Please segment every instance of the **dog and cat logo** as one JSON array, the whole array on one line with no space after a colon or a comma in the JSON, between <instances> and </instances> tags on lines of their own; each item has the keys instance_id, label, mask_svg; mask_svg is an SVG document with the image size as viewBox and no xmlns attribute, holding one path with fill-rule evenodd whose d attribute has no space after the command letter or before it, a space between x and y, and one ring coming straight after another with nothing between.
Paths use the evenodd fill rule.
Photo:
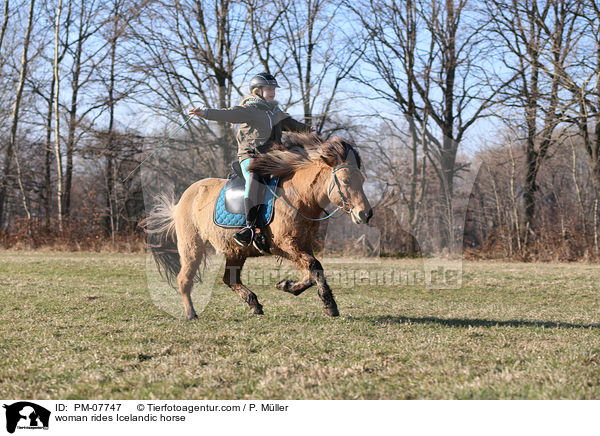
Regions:
<instances>
[{"instance_id":1,"label":"dog and cat logo","mask_svg":"<svg viewBox=\"0 0 600 436\"><path fill-rule=\"evenodd\" d=\"M16 429L48 429L51 412L43 407L31 402L22 401L14 403L11 405L2 405L6 410L6 428L9 433L14 433Z\"/></svg>"}]
</instances>

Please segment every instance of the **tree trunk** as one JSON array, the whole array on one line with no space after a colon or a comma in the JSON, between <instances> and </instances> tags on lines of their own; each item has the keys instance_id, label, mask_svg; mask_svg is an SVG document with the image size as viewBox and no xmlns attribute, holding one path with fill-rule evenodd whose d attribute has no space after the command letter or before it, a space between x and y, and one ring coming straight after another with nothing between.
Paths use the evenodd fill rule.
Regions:
<instances>
[{"instance_id":1,"label":"tree trunk","mask_svg":"<svg viewBox=\"0 0 600 436\"><path fill-rule=\"evenodd\" d=\"M113 21L113 34L110 43L110 74L108 92L109 122L106 143L106 173L105 177L106 187L106 203L107 215L105 221L105 230L111 235L111 239L114 245L116 228L116 201L114 201L115 186L114 173L114 159L115 155L114 144L114 123L115 101L114 90L115 92L115 74L116 54L118 26L119 7L118 2L115 6Z\"/></svg>"},{"instance_id":2,"label":"tree trunk","mask_svg":"<svg viewBox=\"0 0 600 436\"><path fill-rule=\"evenodd\" d=\"M28 60L28 50L33 24L33 20L35 0L31 0L28 16L28 22L23 47L21 67L20 75L11 117L10 134L6 150L3 178L0 182L0 227L3 225L2 218L4 210L4 204L6 200L8 177L11 170L12 162L12 158L16 153L16 139L19 121L19 113L23 90L27 72ZM29 214L25 193L19 176L19 181L21 188L25 210ZM7 7L7 2L5 6L5 12Z\"/></svg>"},{"instance_id":3,"label":"tree trunk","mask_svg":"<svg viewBox=\"0 0 600 436\"><path fill-rule=\"evenodd\" d=\"M413 81L416 76L415 71L416 29L416 13L415 6L412 0L407 0L406 5L406 68L408 72L407 89L407 118L410 134L411 169L410 182L410 193L408 201L409 229L411 235L407 240L407 255L412 256L418 254L417 238L421 219L421 206L425 192L426 178L426 141L424 133L426 122L426 115L422 124L421 137L422 144L420 144L417 126L417 106L415 100L415 93ZM422 146L423 157L420 170L419 167L419 145Z\"/></svg>"},{"instance_id":4,"label":"tree trunk","mask_svg":"<svg viewBox=\"0 0 600 436\"><path fill-rule=\"evenodd\" d=\"M318 13L319 6L318 2L314 7L311 0L307 2L309 20L307 24L308 26L307 38L306 69L303 96L304 121L308 126L312 126L311 96L312 80L311 73L312 75L312 64L313 60L312 58L315 44L313 40L313 33L316 17Z\"/></svg>"},{"instance_id":5,"label":"tree trunk","mask_svg":"<svg viewBox=\"0 0 600 436\"><path fill-rule=\"evenodd\" d=\"M226 63L226 52L229 48L228 35L230 25L229 20L229 0L221 0L219 12L216 67L215 70L215 76L218 87L219 108L227 108L230 104L228 85L230 80L229 69ZM222 159L222 173L226 174L228 170L230 162L237 159L236 154L237 150L236 143L231 124L223 122L219 122L219 138L222 143L221 149L223 154Z\"/></svg>"},{"instance_id":6,"label":"tree trunk","mask_svg":"<svg viewBox=\"0 0 600 436\"><path fill-rule=\"evenodd\" d=\"M51 198L52 194L51 179L51 166L52 144L52 124L53 112L55 77L53 75L50 87L50 95L48 101L48 110L46 120L46 134L44 156L44 176L43 203L46 227L50 226L51 208Z\"/></svg>"},{"instance_id":7,"label":"tree trunk","mask_svg":"<svg viewBox=\"0 0 600 436\"><path fill-rule=\"evenodd\" d=\"M454 223L453 216L453 181L454 177L457 146L454 135L454 124L455 120L454 109L454 102L456 69L458 65L456 55L456 17L454 5L454 0L446 0L446 28L444 38L445 48L442 54L444 61L443 70L444 76L444 88L442 121L443 125L441 126L443 135L440 164L442 178L440 182L440 203L441 209L440 218L440 240L441 248L453 249L452 240Z\"/></svg>"},{"instance_id":8,"label":"tree trunk","mask_svg":"<svg viewBox=\"0 0 600 436\"><path fill-rule=\"evenodd\" d=\"M528 145L526 156L526 171L524 191L523 195L525 216L524 231L529 233L533 231L534 227L533 219L534 220L536 205L535 197L537 190L537 186L536 181L538 169L537 160L537 153L533 148L534 145ZM526 241L530 241L527 235L523 235Z\"/></svg>"},{"instance_id":9,"label":"tree trunk","mask_svg":"<svg viewBox=\"0 0 600 436\"><path fill-rule=\"evenodd\" d=\"M62 0L58 0L58 3L56 11L55 34L54 61L54 75L55 89L54 93L55 101L55 146L54 150L57 167L57 203L58 211L57 215L58 219L58 226L59 232L63 232L63 211L62 207L63 203L63 175L62 158L60 144L60 122L59 99L60 78L59 77L59 42L60 19L62 8Z\"/></svg>"},{"instance_id":10,"label":"tree trunk","mask_svg":"<svg viewBox=\"0 0 600 436\"><path fill-rule=\"evenodd\" d=\"M70 215L71 197L73 170L73 156L75 144L75 134L77 127L77 116L78 98L80 87L81 63L83 45L85 37L84 33L85 5L85 0L82 0L80 5L79 18L79 30L77 42L73 60L73 73L71 87L71 101L69 111L69 117L67 138L65 146L66 156L65 178L64 191L63 214L66 218Z\"/></svg>"},{"instance_id":11,"label":"tree trunk","mask_svg":"<svg viewBox=\"0 0 600 436\"><path fill-rule=\"evenodd\" d=\"M9 0L5 0L4 4L3 19L2 26L0 30L0 50L1 50L8 22L9 8Z\"/></svg>"}]
</instances>

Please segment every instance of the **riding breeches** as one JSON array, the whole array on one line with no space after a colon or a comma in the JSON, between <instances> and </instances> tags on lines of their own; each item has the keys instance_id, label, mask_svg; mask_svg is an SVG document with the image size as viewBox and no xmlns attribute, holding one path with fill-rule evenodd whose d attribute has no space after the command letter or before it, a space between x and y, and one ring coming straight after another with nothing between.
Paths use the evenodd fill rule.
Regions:
<instances>
[{"instance_id":1,"label":"riding breeches","mask_svg":"<svg viewBox=\"0 0 600 436\"><path fill-rule=\"evenodd\" d=\"M240 168L241 166L243 176L245 180L245 191L244 198L250 198L250 191L251 187L256 187L250 185L254 185L259 182L259 181L255 173L249 171L249 166L252 161L251 157L240 161Z\"/></svg>"}]
</instances>

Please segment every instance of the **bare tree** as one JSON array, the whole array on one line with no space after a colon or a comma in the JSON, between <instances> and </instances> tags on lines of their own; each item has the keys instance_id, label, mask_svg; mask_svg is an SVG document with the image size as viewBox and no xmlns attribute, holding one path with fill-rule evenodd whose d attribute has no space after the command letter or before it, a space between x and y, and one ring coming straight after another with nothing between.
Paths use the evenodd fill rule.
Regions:
<instances>
[{"instance_id":1,"label":"bare tree","mask_svg":"<svg viewBox=\"0 0 600 436\"><path fill-rule=\"evenodd\" d=\"M596 196L600 199L600 28L598 24L600 17L600 6L595 0L580 0L574 2L571 7L572 21L578 20L579 25L574 27L574 35L573 40L578 43L577 50L572 52L568 63L556 63L553 69L545 68L545 72L560 82L561 86L571 94L572 100L568 115L568 121L574 124L578 129L588 155L594 177ZM544 27L545 33L551 37L553 33L551 28Z\"/></svg>"},{"instance_id":2,"label":"bare tree","mask_svg":"<svg viewBox=\"0 0 600 436\"><path fill-rule=\"evenodd\" d=\"M287 6L284 2L279 4L276 8L271 0L244 0L248 12L249 34L252 44L253 53L261 67L263 71L273 74L276 74L282 71L287 60L282 54L278 46L282 37L279 31L281 18Z\"/></svg>"},{"instance_id":3,"label":"bare tree","mask_svg":"<svg viewBox=\"0 0 600 436\"><path fill-rule=\"evenodd\" d=\"M331 112L341 84L349 75L362 56L363 46L352 47L348 43L349 37L345 34L343 26L339 25L339 17L343 11L342 3L328 0L313 0L305 1L292 0L281 2L279 24L276 29L280 35L281 53L284 59L290 59L281 68L292 89L299 88L305 123L314 126L318 133L325 133L325 128L330 135L336 130ZM342 50L345 45L350 50Z\"/></svg>"},{"instance_id":4,"label":"bare tree","mask_svg":"<svg viewBox=\"0 0 600 436\"><path fill-rule=\"evenodd\" d=\"M9 141L6 150L4 165L4 170L0 180L0 226L2 223L2 219L7 190L8 176L11 170L13 156L17 156L16 152L17 144L17 134L19 123L20 106L23 92L29 59L28 54L30 40L33 27L33 21L35 0L31 0L29 8L27 23L22 53L20 74L12 111ZM18 178L23 200L23 205L29 218L30 214L24 190L22 186L22 181L20 171L20 166L18 166L19 173Z\"/></svg>"},{"instance_id":5,"label":"bare tree","mask_svg":"<svg viewBox=\"0 0 600 436\"><path fill-rule=\"evenodd\" d=\"M174 3L159 1L149 2L132 29L140 46L133 54L136 69L145 71L146 76L140 84L141 102L160 115L179 124L188 117L187 112L192 104L221 108L228 107L244 93L236 80L240 66L248 59L250 46L247 42L247 19L245 7L230 0L215 0L211 2L196 0L179 0ZM206 173L225 174L229 164L235 157L236 150L233 127L226 122L210 123L201 120L188 124L186 132L194 144L201 142L202 150L195 146L189 152L199 154ZM161 32L166 27L170 32Z\"/></svg>"},{"instance_id":6,"label":"bare tree","mask_svg":"<svg viewBox=\"0 0 600 436\"><path fill-rule=\"evenodd\" d=\"M360 59L362 54L362 46L353 47L348 43L350 38L339 19L343 11L341 3L328 0L311 0L307 2L295 0L280 0L274 3L257 0L246 0L253 52L251 60L257 58L262 70L278 75L279 79L286 82L287 96L281 105L289 108L299 102L302 106L302 113L305 123L314 127L317 132L326 136L331 135L337 130L343 130L348 126L347 121L339 123L335 117L336 103L339 99L342 84ZM280 92L280 99L286 94ZM343 51L342 47L350 47Z\"/></svg>"},{"instance_id":7,"label":"bare tree","mask_svg":"<svg viewBox=\"0 0 600 436\"><path fill-rule=\"evenodd\" d=\"M6 185L8 182L8 172L10 168L11 150L7 149L5 154L4 173L0 175L0 227L2 227L4 209L4 205L7 189ZM4 38L8 24L10 8L9 5L9 0L5 0L4 3L2 25L0 32L0 54L3 47ZM2 69L0 69L0 77L2 77ZM5 112L0 110L0 113Z\"/></svg>"},{"instance_id":8,"label":"bare tree","mask_svg":"<svg viewBox=\"0 0 600 436\"><path fill-rule=\"evenodd\" d=\"M2 49L2 46L8 23L10 6L9 5L9 0L5 0L4 3L3 14L2 25L0 29L0 49Z\"/></svg>"},{"instance_id":9,"label":"bare tree","mask_svg":"<svg viewBox=\"0 0 600 436\"><path fill-rule=\"evenodd\" d=\"M110 231L113 243L113 245L115 240L116 220L116 211L117 205L115 199L115 189L114 184L116 179L114 165L115 154L114 145L114 127L116 102L115 93L115 88L116 77L115 72L117 48L117 44L119 36L119 22L121 18L121 4L117 1L113 3L113 12L112 16L113 24L109 42L109 60L110 66L109 71L109 79L107 88L108 94L109 122L106 141L106 169L105 173L106 191L107 218L106 221L107 227Z\"/></svg>"},{"instance_id":10,"label":"bare tree","mask_svg":"<svg viewBox=\"0 0 600 436\"><path fill-rule=\"evenodd\" d=\"M67 105L67 133L65 143L65 154L66 160L65 171L63 213L66 217L70 213L72 178L73 180L73 158L78 139L86 132L84 120L92 113L104 107L104 98L94 99L94 92L90 90L86 91L87 86L93 85L98 66L108 54L105 48L107 42L94 37L105 27L105 20L100 11L105 7L104 3L93 0L80 0L79 5L74 5L75 25L75 31L66 33L75 37L71 42L67 36L65 43L71 58L70 69L68 79L70 87L70 100Z\"/></svg>"},{"instance_id":11,"label":"bare tree","mask_svg":"<svg viewBox=\"0 0 600 436\"><path fill-rule=\"evenodd\" d=\"M118 135L115 134L115 113L118 103L133 89L132 84L118 83L119 75L118 68L123 66L118 63L118 52L120 48L120 42L125 36L125 32L128 22L128 17L134 16L131 9L127 7L127 2L123 0L113 0L109 16L110 30L104 35L108 44L108 54L107 58L108 64L102 79L107 92L106 104L108 111L108 125L106 130L101 136L105 145L103 152L106 160L105 175L106 197L106 213L105 226L111 237L114 245L116 231L118 227L118 214L119 206L117 197L118 169L118 159L124 157L119 155L121 151L117 145Z\"/></svg>"},{"instance_id":12,"label":"bare tree","mask_svg":"<svg viewBox=\"0 0 600 436\"><path fill-rule=\"evenodd\" d=\"M390 120L384 119L376 133L371 134L369 152L371 169L369 179L378 181L381 185L377 190L385 201L387 207L392 207L397 203L403 205L406 209L406 217L403 224L407 226L409 233L415 237L406 238L405 248L408 255L415 255L419 248L416 243L416 236L420 233L423 223L424 201L428 178L427 172L428 168L426 154L422 152L423 146L414 128L409 125L405 133Z\"/></svg>"},{"instance_id":13,"label":"bare tree","mask_svg":"<svg viewBox=\"0 0 600 436\"><path fill-rule=\"evenodd\" d=\"M534 234L534 220L536 208L536 195L539 189L536 179L542 165L549 156L549 151L555 139L553 135L557 127L565 118L568 104L561 100L559 74L573 50L578 38L575 23L580 6L577 1L549 0L544 1L532 0L523 1L509 0L485 0L494 35L501 41L505 50L504 63L507 69L516 73L517 79L514 86L507 90L507 106L523 110L524 138L526 150L525 188L523 196L525 213L524 234L525 242L529 241L529 235Z\"/></svg>"},{"instance_id":14,"label":"bare tree","mask_svg":"<svg viewBox=\"0 0 600 436\"><path fill-rule=\"evenodd\" d=\"M54 74L52 74L52 79L49 86L50 92L47 102L46 131L44 157L44 186L43 199L46 221L46 225L49 227L51 215L51 200L52 196L51 173L51 157L53 148L52 145L52 128L53 110L55 86L55 82L56 78Z\"/></svg>"},{"instance_id":15,"label":"bare tree","mask_svg":"<svg viewBox=\"0 0 600 436\"><path fill-rule=\"evenodd\" d=\"M38 122L34 116L30 116L29 122L33 125L43 125L45 132L44 141L39 141L43 158L43 172L38 172L42 175L39 204L41 208L37 215L43 216L46 227L50 227L50 220L53 216L52 207L53 203L52 166L52 157L55 153L55 145L53 139L53 125L55 100L54 96L55 90L54 59L53 46L48 46L46 42L49 38L54 36L56 23L56 8L54 4L37 6L40 11L39 20L40 24L35 35L40 44L36 54L36 66L27 77L27 84L32 94L30 98L35 99L34 107L29 110L43 120ZM68 50L68 45L62 42L68 39L69 28L68 24L71 20L71 9L69 6L63 19L64 36L59 47L58 64L61 64ZM38 104L38 99L42 100L43 104ZM48 20L45 25L43 19Z\"/></svg>"},{"instance_id":16,"label":"bare tree","mask_svg":"<svg viewBox=\"0 0 600 436\"><path fill-rule=\"evenodd\" d=\"M413 137L413 163L417 144L424 144L421 153L426 156L439 181L440 205L439 224L441 248L449 245L454 226L453 194L455 176L466 167L457 164L457 153L467 130L480 118L486 116L499 91L507 83L503 83L490 90L487 82L482 79L484 66L475 62L483 62L487 54L482 37L481 27L468 13L468 0L447 0L443 2L430 2L423 0L408 0L402 4L374 0L364 1L357 5L350 1L348 7L352 10L364 29L363 37L370 44L365 59L375 72L354 76L382 98L396 106L407 123Z\"/></svg>"},{"instance_id":17,"label":"bare tree","mask_svg":"<svg viewBox=\"0 0 600 436\"><path fill-rule=\"evenodd\" d=\"M59 56L60 32L60 19L62 11L62 0L58 0L56 8L55 34L54 45L54 63L53 67L54 83L54 100L55 130L54 128L55 144L54 151L56 160L57 170L57 199L58 213L57 213L59 232L63 232L63 169L61 148L60 139L60 110L59 99L60 83L59 68L60 60Z\"/></svg>"}]
</instances>

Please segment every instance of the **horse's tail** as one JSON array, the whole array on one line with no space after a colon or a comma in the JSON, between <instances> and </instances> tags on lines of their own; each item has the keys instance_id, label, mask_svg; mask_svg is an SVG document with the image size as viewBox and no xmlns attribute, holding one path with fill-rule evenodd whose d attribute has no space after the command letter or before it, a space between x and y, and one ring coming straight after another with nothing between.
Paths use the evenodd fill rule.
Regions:
<instances>
[{"instance_id":1,"label":"horse's tail","mask_svg":"<svg viewBox=\"0 0 600 436\"><path fill-rule=\"evenodd\" d=\"M176 279L181 269L180 258L177 248L177 240L175 230L174 214L176 205L172 196L160 195L156 199L156 203L146 219L141 222L140 226L145 229L147 236L147 242L162 278L167 280L170 285L175 287Z\"/></svg>"}]
</instances>

